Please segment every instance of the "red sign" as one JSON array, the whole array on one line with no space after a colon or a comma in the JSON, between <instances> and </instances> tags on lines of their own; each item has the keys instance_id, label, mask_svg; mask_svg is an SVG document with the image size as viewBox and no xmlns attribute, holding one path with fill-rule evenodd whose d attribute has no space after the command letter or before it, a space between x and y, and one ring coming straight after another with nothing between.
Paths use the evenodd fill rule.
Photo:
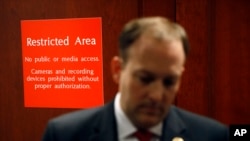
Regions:
<instances>
[{"instance_id":1,"label":"red sign","mask_svg":"<svg viewBox=\"0 0 250 141\"><path fill-rule=\"evenodd\" d=\"M104 104L103 93L102 45L101 18L78 18L74 19L32 20L22 20L21 23L22 45L24 94L24 101L25 107L39 107L62 108L87 108L99 106Z\"/></svg>"}]
</instances>

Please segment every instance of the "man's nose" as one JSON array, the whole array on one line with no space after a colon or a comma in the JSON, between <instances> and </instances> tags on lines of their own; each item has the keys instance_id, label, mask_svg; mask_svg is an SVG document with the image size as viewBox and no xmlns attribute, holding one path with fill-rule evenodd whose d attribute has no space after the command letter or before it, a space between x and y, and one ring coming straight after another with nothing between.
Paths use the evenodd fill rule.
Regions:
<instances>
[{"instance_id":1,"label":"man's nose","mask_svg":"<svg viewBox=\"0 0 250 141\"><path fill-rule=\"evenodd\" d=\"M152 83L150 87L149 98L153 100L154 101L158 102L162 101L163 97L164 97L165 89L162 81L158 80L156 81L153 83Z\"/></svg>"}]
</instances>

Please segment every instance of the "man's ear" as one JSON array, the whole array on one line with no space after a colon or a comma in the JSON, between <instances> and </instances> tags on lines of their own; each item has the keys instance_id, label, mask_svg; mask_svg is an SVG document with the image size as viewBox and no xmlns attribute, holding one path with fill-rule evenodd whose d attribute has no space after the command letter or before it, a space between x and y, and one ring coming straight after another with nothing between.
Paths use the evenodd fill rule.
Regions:
<instances>
[{"instance_id":1,"label":"man's ear","mask_svg":"<svg viewBox=\"0 0 250 141\"><path fill-rule=\"evenodd\" d=\"M116 56L115 55L112 59L111 64L111 69L112 75L114 82L118 84L119 83L122 67L122 61L120 57Z\"/></svg>"}]
</instances>

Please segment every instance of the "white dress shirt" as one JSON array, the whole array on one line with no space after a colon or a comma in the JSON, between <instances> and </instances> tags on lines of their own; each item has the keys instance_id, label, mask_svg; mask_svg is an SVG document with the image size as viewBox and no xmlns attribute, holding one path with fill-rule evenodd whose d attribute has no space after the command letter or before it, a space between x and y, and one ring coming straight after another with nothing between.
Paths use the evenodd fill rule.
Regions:
<instances>
[{"instance_id":1,"label":"white dress shirt","mask_svg":"<svg viewBox=\"0 0 250 141\"><path fill-rule=\"evenodd\" d=\"M119 93L118 92L115 98L115 104L114 102L115 110L115 118L116 116L118 135L119 141L138 141L138 139L136 137L132 136L131 135L136 132L137 129L136 128L131 122L125 114L121 107L120 100L121 94ZM157 141L161 140L159 139L162 133L162 123L159 124L149 129L149 131L153 133L155 135L153 139L152 137L152 141Z\"/></svg>"}]
</instances>

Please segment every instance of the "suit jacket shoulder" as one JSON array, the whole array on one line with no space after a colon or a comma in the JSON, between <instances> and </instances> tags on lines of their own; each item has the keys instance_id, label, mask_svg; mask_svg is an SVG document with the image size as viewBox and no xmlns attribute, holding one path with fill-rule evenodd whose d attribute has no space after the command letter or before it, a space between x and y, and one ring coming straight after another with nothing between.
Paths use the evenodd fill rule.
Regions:
<instances>
[{"instance_id":1,"label":"suit jacket shoulder","mask_svg":"<svg viewBox=\"0 0 250 141\"><path fill-rule=\"evenodd\" d=\"M114 103L109 103L111 104L106 105L103 107L85 110L81 110L71 113L60 116L49 121L47 128L43 137L43 141L86 141L103 140L99 138L107 138L107 140L116 140L117 136L116 132L116 123L114 115L113 104Z\"/></svg>"},{"instance_id":2,"label":"suit jacket shoulder","mask_svg":"<svg viewBox=\"0 0 250 141\"><path fill-rule=\"evenodd\" d=\"M165 138L169 138L169 140L175 136L181 136L186 141L190 140L191 141L201 141L199 140L206 141L226 141L228 140L229 132L228 127L217 121L207 117L196 114L190 112L174 106L172 106L170 110L169 114L165 122L164 127L167 131L167 132L171 133Z\"/></svg>"}]
</instances>

